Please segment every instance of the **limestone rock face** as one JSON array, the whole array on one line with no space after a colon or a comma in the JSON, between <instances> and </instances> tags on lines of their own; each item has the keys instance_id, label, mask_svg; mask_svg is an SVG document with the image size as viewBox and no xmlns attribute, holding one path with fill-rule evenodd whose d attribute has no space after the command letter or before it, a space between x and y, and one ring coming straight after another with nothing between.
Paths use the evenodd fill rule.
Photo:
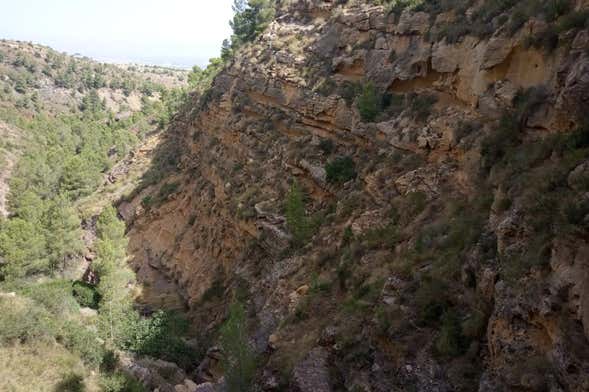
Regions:
<instances>
[{"instance_id":1,"label":"limestone rock face","mask_svg":"<svg viewBox=\"0 0 589 392\"><path fill-rule=\"evenodd\" d=\"M119 362L122 370L141 382L145 386L154 390L157 389L162 392L174 392L179 391L175 386L186 381L186 375L183 370L179 368L176 364L161 360L141 359L126 355L121 355ZM186 390L184 386L183 384L182 389Z\"/></svg>"},{"instance_id":2,"label":"limestone rock face","mask_svg":"<svg viewBox=\"0 0 589 392\"><path fill-rule=\"evenodd\" d=\"M300 392L328 392L332 391L329 380L329 374L327 364L328 353L323 348L315 348L307 355L306 359L297 366L293 373L293 390Z\"/></svg>"},{"instance_id":3,"label":"limestone rock face","mask_svg":"<svg viewBox=\"0 0 589 392\"><path fill-rule=\"evenodd\" d=\"M119 210L129 225L131 263L144 286L140 300L153 307L163 306L187 312L195 329L212 336L226 318L228 305L237 297L246 304L252 346L264 361L255 381L268 390L317 391L343 390L390 391L480 391L587 390L589 306L586 231L589 220L585 207L588 172L587 158L570 153L570 132L580 126L589 101L588 32L582 28L564 34L552 54L528 44L526 37L547 29L548 24L534 19L509 35L500 15L491 22L496 29L490 36L466 35L457 39L436 38L435 32L463 17L452 11L434 18L424 12L387 13L383 7L354 2L310 1L282 2L275 20L261 36L227 64L204 97L193 96L171 125L159 149L162 157L176 164L135 198L121 203ZM304 213L298 223L310 231L308 242L293 245L293 222L287 222L287 194L294 180L304 189ZM221 351L211 350L190 379L200 383L222 383ZM358 102L369 80L387 106L369 121ZM164 184L177 184L176 192L149 209L142 208L141 198L158 194ZM517 131L500 133L512 113ZM520 277L510 269L517 261L526 266ZM561 198L544 199L557 187L571 208ZM558 218L546 224L540 220L547 212ZM549 237L537 236L538 227L551 231ZM467 20L477 13L472 7L465 12ZM175 384L186 389L185 377ZM527 163L527 177L518 172ZM525 247L535 251L521 256ZM542 191L527 192L533 185Z\"/></svg>"}]
</instances>

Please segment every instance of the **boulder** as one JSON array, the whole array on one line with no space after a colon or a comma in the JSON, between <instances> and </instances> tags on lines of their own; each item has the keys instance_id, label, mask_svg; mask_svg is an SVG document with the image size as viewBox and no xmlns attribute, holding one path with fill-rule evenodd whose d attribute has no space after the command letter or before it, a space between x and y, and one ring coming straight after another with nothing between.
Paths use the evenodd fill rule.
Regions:
<instances>
[{"instance_id":1,"label":"boulder","mask_svg":"<svg viewBox=\"0 0 589 392\"><path fill-rule=\"evenodd\" d=\"M201 384L199 384L194 391L195 392L215 392L215 388L213 384L209 382Z\"/></svg>"},{"instance_id":2,"label":"boulder","mask_svg":"<svg viewBox=\"0 0 589 392\"><path fill-rule=\"evenodd\" d=\"M488 43L484 52L480 69L489 69L505 61L511 52L514 44L512 40L508 38L494 37Z\"/></svg>"},{"instance_id":3,"label":"boulder","mask_svg":"<svg viewBox=\"0 0 589 392\"><path fill-rule=\"evenodd\" d=\"M589 160L581 163L573 170L570 173L567 180L569 186L573 189L580 191L586 187L589 182Z\"/></svg>"},{"instance_id":4,"label":"boulder","mask_svg":"<svg viewBox=\"0 0 589 392\"><path fill-rule=\"evenodd\" d=\"M430 24L430 17L428 13L422 12L413 12L406 9L401 15L398 23L396 27L396 34L422 34L428 31Z\"/></svg>"}]
</instances>

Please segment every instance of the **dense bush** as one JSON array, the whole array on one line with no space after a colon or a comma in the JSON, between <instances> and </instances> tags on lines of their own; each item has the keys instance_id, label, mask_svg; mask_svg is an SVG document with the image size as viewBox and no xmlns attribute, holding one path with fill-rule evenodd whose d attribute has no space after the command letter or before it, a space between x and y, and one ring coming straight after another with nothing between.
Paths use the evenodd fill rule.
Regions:
<instances>
[{"instance_id":1,"label":"dense bush","mask_svg":"<svg viewBox=\"0 0 589 392\"><path fill-rule=\"evenodd\" d=\"M585 28L589 26L589 10L585 10L579 11L572 12L562 17L562 18L557 24L558 30L562 32L567 31L573 29L578 29Z\"/></svg>"},{"instance_id":2,"label":"dense bush","mask_svg":"<svg viewBox=\"0 0 589 392\"><path fill-rule=\"evenodd\" d=\"M447 310L441 318L441 326L438 338L435 343L436 350L439 354L449 356L457 356L463 353L467 347L465 347L465 339L463 335L460 320L456 312L452 310Z\"/></svg>"},{"instance_id":3,"label":"dense bush","mask_svg":"<svg viewBox=\"0 0 589 392\"><path fill-rule=\"evenodd\" d=\"M422 281L415 295L415 299L418 311L419 322L426 325L431 325L436 324L449 307L448 292L448 288L446 284L439 280L426 277Z\"/></svg>"},{"instance_id":4,"label":"dense bush","mask_svg":"<svg viewBox=\"0 0 589 392\"><path fill-rule=\"evenodd\" d=\"M549 53L553 51L557 48L559 41L559 35L557 31L552 27L548 27L545 31L540 32L533 36L528 37L525 42L525 45L539 49L542 49Z\"/></svg>"},{"instance_id":5,"label":"dense bush","mask_svg":"<svg viewBox=\"0 0 589 392\"><path fill-rule=\"evenodd\" d=\"M145 355L159 358L176 363L183 367L192 366L197 358L198 353L192 348L188 346L180 337L186 334L188 327L188 321L178 313L158 311L149 318L142 319L133 325L128 333L127 341L123 345L128 349L141 355Z\"/></svg>"},{"instance_id":6,"label":"dense bush","mask_svg":"<svg viewBox=\"0 0 589 392\"><path fill-rule=\"evenodd\" d=\"M100 301L100 296L95 287L91 285L84 282L79 281L75 281L72 285L72 292L74 297L80 306L95 309L97 309Z\"/></svg>"},{"instance_id":7,"label":"dense bush","mask_svg":"<svg viewBox=\"0 0 589 392\"><path fill-rule=\"evenodd\" d=\"M520 136L520 126L519 119L512 114L504 114L501 119L498 125L497 130L491 133L484 138L481 145L482 165L484 169L488 170L496 163L512 148L518 144Z\"/></svg>"},{"instance_id":8,"label":"dense bush","mask_svg":"<svg viewBox=\"0 0 589 392\"><path fill-rule=\"evenodd\" d=\"M331 183L343 183L355 179L357 175L354 160L350 157L346 156L344 157L339 157L328 163L325 168L327 181Z\"/></svg>"},{"instance_id":9,"label":"dense bush","mask_svg":"<svg viewBox=\"0 0 589 392\"><path fill-rule=\"evenodd\" d=\"M71 285L71 281L61 280L53 280L45 283L31 284L18 291L18 293L32 299L43 306L53 314L59 317L62 317L72 312L78 311L79 307L72 294Z\"/></svg>"},{"instance_id":10,"label":"dense bush","mask_svg":"<svg viewBox=\"0 0 589 392\"><path fill-rule=\"evenodd\" d=\"M105 352L103 345L99 341L97 333L76 322L70 321L65 321L60 330L57 336L59 341L70 351L80 356L86 364L93 367L97 367L102 363Z\"/></svg>"},{"instance_id":11,"label":"dense bush","mask_svg":"<svg viewBox=\"0 0 589 392\"><path fill-rule=\"evenodd\" d=\"M104 392L144 392L145 390L141 383L135 380L129 376L121 372L117 372L113 374L104 375L101 377L100 384L101 387Z\"/></svg>"},{"instance_id":12,"label":"dense bush","mask_svg":"<svg viewBox=\"0 0 589 392\"><path fill-rule=\"evenodd\" d=\"M363 88L361 94L357 98L357 107L361 117L363 121L368 122L374 121L378 115L382 110L382 96L378 92L372 83L367 83Z\"/></svg>"},{"instance_id":13,"label":"dense bush","mask_svg":"<svg viewBox=\"0 0 589 392\"><path fill-rule=\"evenodd\" d=\"M169 196L177 192L178 188L179 188L179 184L175 182L170 182L172 183L165 183L160 189L158 193L158 198L161 202L162 201L166 200Z\"/></svg>"},{"instance_id":14,"label":"dense bush","mask_svg":"<svg viewBox=\"0 0 589 392\"><path fill-rule=\"evenodd\" d=\"M75 373L64 376L63 380L59 382L56 386L55 390L65 392L84 392L86 389L84 382L84 378L80 375Z\"/></svg>"},{"instance_id":15,"label":"dense bush","mask_svg":"<svg viewBox=\"0 0 589 392\"><path fill-rule=\"evenodd\" d=\"M319 144L319 149L326 155L330 155L334 152L335 148L335 146L334 142L330 139L322 139Z\"/></svg>"}]
</instances>

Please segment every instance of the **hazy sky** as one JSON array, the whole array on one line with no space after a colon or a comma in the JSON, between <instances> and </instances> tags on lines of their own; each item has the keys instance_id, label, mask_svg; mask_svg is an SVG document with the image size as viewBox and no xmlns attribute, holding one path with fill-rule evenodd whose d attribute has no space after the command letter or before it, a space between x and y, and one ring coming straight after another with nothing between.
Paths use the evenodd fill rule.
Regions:
<instances>
[{"instance_id":1,"label":"hazy sky","mask_svg":"<svg viewBox=\"0 0 589 392\"><path fill-rule=\"evenodd\" d=\"M230 36L229 21L232 17L231 0L0 0L0 38L16 39L44 44L71 54L78 53L103 61L132 62L166 65L189 66L194 64L205 65L210 57L218 57L223 39Z\"/></svg>"}]
</instances>

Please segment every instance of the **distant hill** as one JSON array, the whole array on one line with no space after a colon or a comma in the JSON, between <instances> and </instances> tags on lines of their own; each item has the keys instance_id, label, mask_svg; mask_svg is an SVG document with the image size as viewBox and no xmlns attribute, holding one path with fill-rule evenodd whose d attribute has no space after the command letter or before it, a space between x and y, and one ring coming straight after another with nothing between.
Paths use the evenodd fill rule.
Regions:
<instances>
[{"instance_id":1,"label":"distant hill","mask_svg":"<svg viewBox=\"0 0 589 392\"><path fill-rule=\"evenodd\" d=\"M78 106L89 92L96 91L113 112L139 111L141 99L157 98L162 91L186 86L188 71L173 68L139 65L116 65L97 62L86 57L72 56L56 51L48 47L27 42L3 40L0 43L0 105L5 106L11 104L21 109L42 109L52 112L58 112Z\"/></svg>"}]
</instances>

